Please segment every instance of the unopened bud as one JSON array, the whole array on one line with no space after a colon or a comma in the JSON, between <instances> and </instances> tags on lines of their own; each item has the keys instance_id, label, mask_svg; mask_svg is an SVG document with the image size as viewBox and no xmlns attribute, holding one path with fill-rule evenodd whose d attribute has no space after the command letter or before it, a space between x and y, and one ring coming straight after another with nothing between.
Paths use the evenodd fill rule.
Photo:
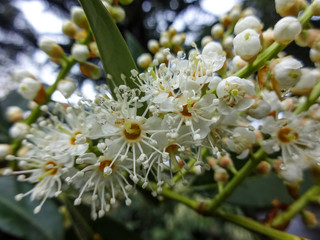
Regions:
<instances>
[{"instance_id":1,"label":"unopened bud","mask_svg":"<svg viewBox=\"0 0 320 240\"><path fill-rule=\"evenodd\" d=\"M222 37L224 33L224 28L222 24L218 23L219 24L215 24L211 29L211 33L212 37L217 39L222 38Z\"/></svg>"},{"instance_id":2,"label":"unopened bud","mask_svg":"<svg viewBox=\"0 0 320 240\"><path fill-rule=\"evenodd\" d=\"M68 20L67 20L65 21L64 21L62 26L62 30L64 34L71 38L75 38L75 36L76 36L78 32L78 27L75 25L76 24Z\"/></svg>"},{"instance_id":3,"label":"unopened bud","mask_svg":"<svg viewBox=\"0 0 320 240\"><path fill-rule=\"evenodd\" d=\"M244 18L239 20L235 26L234 31L234 32L236 35L247 29L252 29L259 33L261 32L263 28L263 24L261 22L257 17L253 16L248 16Z\"/></svg>"},{"instance_id":4,"label":"unopened bud","mask_svg":"<svg viewBox=\"0 0 320 240\"><path fill-rule=\"evenodd\" d=\"M137 58L137 62L138 66L144 69L148 68L152 61L152 57L149 53L145 53L141 55Z\"/></svg>"},{"instance_id":5,"label":"unopened bud","mask_svg":"<svg viewBox=\"0 0 320 240\"><path fill-rule=\"evenodd\" d=\"M11 122L15 122L19 121L23 119L23 111L20 107L16 106L11 106L6 109L6 115L7 119Z\"/></svg>"},{"instance_id":6,"label":"unopened bud","mask_svg":"<svg viewBox=\"0 0 320 240\"><path fill-rule=\"evenodd\" d=\"M258 175L263 176L265 176L269 174L271 169L271 165L267 162L265 161L261 161L258 165L255 171Z\"/></svg>"},{"instance_id":7,"label":"unopened bud","mask_svg":"<svg viewBox=\"0 0 320 240\"><path fill-rule=\"evenodd\" d=\"M261 119L265 117L271 110L271 106L266 101L262 100L257 100L249 109L247 112L250 116L257 119Z\"/></svg>"},{"instance_id":8,"label":"unopened bud","mask_svg":"<svg viewBox=\"0 0 320 240\"><path fill-rule=\"evenodd\" d=\"M306 68L301 69L301 71L302 74L299 81L298 82L292 89L292 91L294 94L301 95L309 95L319 78L319 73L315 70L310 69Z\"/></svg>"},{"instance_id":9,"label":"unopened bud","mask_svg":"<svg viewBox=\"0 0 320 240\"><path fill-rule=\"evenodd\" d=\"M90 55L89 54L89 50L87 46L82 44L74 44L71 51L73 57L79 62L84 62L88 59Z\"/></svg>"},{"instance_id":10,"label":"unopened bud","mask_svg":"<svg viewBox=\"0 0 320 240\"><path fill-rule=\"evenodd\" d=\"M31 78L26 78L20 83L18 91L24 98L29 100L33 100L39 104L40 104L44 103L45 99L45 90L43 84L40 82Z\"/></svg>"},{"instance_id":11,"label":"unopened bud","mask_svg":"<svg viewBox=\"0 0 320 240\"><path fill-rule=\"evenodd\" d=\"M134 1L132 0L119 0L119 2L123 5L128 5L132 3Z\"/></svg>"},{"instance_id":12,"label":"unopened bud","mask_svg":"<svg viewBox=\"0 0 320 240\"><path fill-rule=\"evenodd\" d=\"M310 228L314 227L318 224L315 214L307 210L303 210L302 213L302 220L305 225Z\"/></svg>"},{"instance_id":13,"label":"unopened bud","mask_svg":"<svg viewBox=\"0 0 320 240\"><path fill-rule=\"evenodd\" d=\"M96 65L92 63L86 62L80 64L80 69L81 71L85 76L95 80L100 78L101 76L101 69Z\"/></svg>"},{"instance_id":14,"label":"unopened bud","mask_svg":"<svg viewBox=\"0 0 320 240\"><path fill-rule=\"evenodd\" d=\"M126 15L124 9L122 7L118 6L112 6L110 10L109 11L111 15L111 16L114 20L116 22L122 22L125 18Z\"/></svg>"},{"instance_id":15,"label":"unopened bud","mask_svg":"<svg viewBox=\"0 0 320 240\"><path fill-rule=\"evenodd\" d=\"M304 4L305 4L305 0L275 0L275 3L276 11L279 15L283 17L288 16L297 16L298 14L302 9Z\"/></svg>"},{"instance_id":16,"label":"unopened bud","mask_svg":"<svg viewBox=\"0 0 320 240\"><path fill-rule=\"evenodd\" d=\"M250 29L246 29L240 33L234 38L233 43L235 52L243 59L246 61L250 61L255 59L261 48L260 38L258 33L254 30Z\"/></svg>"},{"instance_id":17,"label":"unopened bud","mask_svg":"<svg viewBox=\"0 0 320 240\"><path fill-rule=\"evenodd\" d=\"M91 51L94 55L94 58L96 56L100 56L100 55L97 44L95 41L93 43L92 41L89 45L89 47Z\"/></svg>"},{"instance_id":18,"label":"unopened bud","mask_svg":"<svg viewBox=\"0 0 320 240\"><path fill-rule=\"evenodd\" d=\"M231 158L227 153L226 155L222 156L218 161L219 166L223 168L228 168L229 166L233 165L233 162Z\"/></svg>"},{"instance_id":19,"label":"unopened bud","mask_svg":"<svg viewBox=\"0 0 320 240\"><path fill-rule=\"evenodd\" d=\"M320 62L320 51L319 51L315 49L311 48L310 51L310 53L309 53L311 61L316 62L314 63L319 62Z\"/></svg>"},{"instance_id":20,"label":"unopened bud","mask_svg":"<svg viewBox=\"0 0 320 240\"><path fill-rule=\"evenodd\" d=\"M210 36L206 36L202 38L201 41L201 46L203 47L207 45L209 43L213 41L212 37Z\"/></svg>"},{"instance_id":21,"label":"unopened bud","mask_svg":"<svg viewBox=\"0 0 320 240\"><path fill-rule=\"evenodd\" d=\"M160 45L159 47L159 42L156 40L152 39L148 41L148 48L150 52L154 54L159 51Z\"/></svg>"},{"instance_id":22,"label":"unopened bud","mask_svg":"<svg viewBox=\"0 0 320 240\"><path fill-rule=\"evenodd\" d=\"M273 30L270 28L267 29L267 30L263 32L263 48L266 48L270 46L275 40Z\"/></svg>"},{"instance_id":23,"label":"unopened bud","mask_svg":"<svg viewBox=\"0 0 320 240\"><path fill-rule=\"evenodd\" d=\"M49 56L53 58L61 58L64 54L64 52L62 48L54 41L48 38L44 37L43 37L39 39L38 44L39 48L43 51Z\"/></svg>"},{"instance_id":24,"label":"unopened bud","mask_svg":"<svg viewBox=\"0 0 320 240\"><path fill-rule=\"evenodd\" d=\"M17 122L11 128L10 126L9 133L10 137L14 139L20 139L24 138L27 133L28 133L29 129L29 125L25 124L27 123Z\"/></svg>"},{"instance_id":25,"label":"unopened bud","mask_svg":"<svg viewBox=\"0 0 320 240\"><path fill-rule=\"evenodd\" d=\"M274 28L274 32L275 40L281 44L287 44L289 43L297 37L301 32L302 28L301 24L297 18L290 16L288 16L281 19L275 24Z\"/></svg>"},{"instance_id":26,"label":"unopened bud","mask_svg":"<svg viewBox=\"0 0 320 240\"><path fill-rule=\"evenodd\" d=\"M301 74L301 70L302 66L301 62L293 58L287 57L288 58L283 58L280 63L276 64L272 72L273 73L272 78L272 83L275 88L284 89L288 89L294 86L300 80Z\"/></svg>"},{"instance_id":27,"label":"unopened bud","mask_svg":"<svg viewBox=\"0 0 320 240\"><path fill-rule=\"evenodd\" d=\"M81 28L86 29L88 28L88 21L83 9L82 8L77 6L73 6L71 9L71 18L74 23Z\"/></svg>"},{"instance_id":28,"label":"unopened bud","mask_svg":"<svg viewBox=\"0 0 320 240\"><path fill-rule=\"evenodd\" d=\"M222 168L218 167L216 167L214 171L214 180L217 182L226 183L228 181L229 177L229 176L226 170Z\"/></svg>"},{"instance_id":29,"label":"unopened bud","mask_svg":"<svg viewBox=\"0 0 320 240\"><path fill-rule=\"evenodd\" d=\"M320 15L320 0L314 0L312 4L312 8L314 16L315 15Z\"/></svg>"},{"instance_id":30,"label":"unopened bud","mask_svg":"<svg viewBox=\"0 0 320 240\"><path fill-rule=\"evenodd\" d=\"M8 144L0 144L0 161L4 160L7 155L12 154L12 147Z\"/></svg>"},{"instance_id":31,"label":"unopened bud","mask_svg":"<svg viewBox=\"0 0 320 240\"><path fill-rule=\"evenodd\" d=\"M28 71L23 69L18 69L20 70L15 70L12 74L12 80L17 82L21 82L24 78L29 78L36 79L35 76Z\"/></svg>"},{"instance_id":32,"label":"unopened bud","mask_svg":"<svg viewBox=\"0 0 320 240\"><path fill-rule=\"evenodd\" d=\"M72 94L76 89L76 85L74 81L70 78L67 78L60 81L59 82L57 86L57 90L59 90L63 95L66 98L70 97Z\"/></svg>"}]
</instances>

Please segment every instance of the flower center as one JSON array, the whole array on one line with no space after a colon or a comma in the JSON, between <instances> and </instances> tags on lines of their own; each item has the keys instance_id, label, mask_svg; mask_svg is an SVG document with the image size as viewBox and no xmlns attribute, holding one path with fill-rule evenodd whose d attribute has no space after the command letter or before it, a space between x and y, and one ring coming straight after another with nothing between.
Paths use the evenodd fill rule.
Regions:
<instances>
[{"instance_id":1,"label":"flower center","mask_svg":"<svg viewBox=\"0 0 320 240\"><path fill-rule=\"evenodd\" d=\"M189 112L189 107L193 107L194 105L194 103L189 104L191 103L183 105L183 110L179 112L184 116L187 117L192 117L192 113Z\"/></svg>"},{"instance_id":2,"label":"flower center","mask_svg":"<svg viewBox=\"0 0 320 240\"><path fill-rule=\"evenodd\" d=\"M47 174L51 175L55 175L58 171L58 168L56 163L52 160L51 160L47 162L46 161L44 170Z\"/></svg>"},{"instance_id":3,"label":"flower center","mask_svg":"<svg viewBox=\"0 0 320 240\"><path fill-rule=\"evenodd\" d=\"M106 167L108 167L111 163L113 161L109 160L103 160L102 162L101 160L99 167L98 167L100 172L104 173L105 166ZM115 165L114 163L111 167L111 169L114 169Z\"/></svg>"},{"instance_id":4,"label":"flower center","mask_svg":"<svg viewBox=\"0 0 320 240\"><path fill-rule=\"evenodd\" d=\"M141 136L142 130L139 124L134 122L128 122L124 124L124 128L123 133L125 138L130 141L134 141L138 140Z\"/></svg>"},{"instance_id":5,"label":"flower center","mask_svg":"<svg viewBox=\"0 0 320 240\"><path fill-rule=\"evenodd\" d=\"M175 153L179 148L180 147L176 144L172 144L168 146L165 150L165 152L170 153Z\"/></svg>"},{"instance_id":6,"label":"flower center","mask_svg":"<svg viewBox=\"0 0 320 240\"><path fill-rule=\"evenodd\" d=\"M289 128L282 128L281 130L280 128L277 134L278 139L283 143L288 143L299 138L299 137L298 133L294 132Z\"/></svg>"}]
</instances>

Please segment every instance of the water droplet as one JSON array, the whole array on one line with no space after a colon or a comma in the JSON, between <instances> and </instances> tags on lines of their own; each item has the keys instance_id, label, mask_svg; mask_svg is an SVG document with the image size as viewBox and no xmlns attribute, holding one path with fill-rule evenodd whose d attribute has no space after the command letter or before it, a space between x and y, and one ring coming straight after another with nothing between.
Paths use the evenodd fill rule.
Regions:
<instances>
[{"instance_id":1,"label":"water droplet","mask_svg":"<svg viewBox=\"0 0 320 240\"><path fill-rule=\"evenodd\" d=\"M285 170L287 169L287 165L285 163L281 163L280 165L280 169L284 171Z\"/></svg>"},{"instance_id":2,"label":"water droplet","mask_svg":"<svg viewBox=\"0 0 320 240\"><path fill-rule=\"evenodd\" d=\"M287 98L291 96L292 94L291 89L282 89L280 90L282 94L281 97L283 98Z\"/></svg>"}]
</instances>

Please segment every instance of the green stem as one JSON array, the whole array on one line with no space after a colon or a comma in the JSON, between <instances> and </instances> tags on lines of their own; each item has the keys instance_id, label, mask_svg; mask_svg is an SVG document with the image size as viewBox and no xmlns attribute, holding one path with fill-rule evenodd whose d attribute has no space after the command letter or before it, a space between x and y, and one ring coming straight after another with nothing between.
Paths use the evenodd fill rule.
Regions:
<instances>
[{"instance_id":1,"label":"green stem","mask_svg":"<svg viewBox=\"0 0 320 240\"><path fill-rule=\"evenodd\" d=\"M249 64L234 74L234 75L239 77L242 78L246 78L248 77L255 72L259 70L259 68L263 66L266 62L267 61L273 58L287 46L289 44L280 44L276 42L275 42L259 54L257 58L253 61L251 65ZM313 15L312 6L308 6L299 19L300 22L303 27L307 24Z\"/></svg>"},{"instance_id":2,"label":"green stem","mask_svg":"<svg viewBox=\"0 0 320 240\"><path fill-rule=\"evenodd\" d=\"M266 153L260 148L256 153L252 155L252 157L238 172L225 187L221 192L217 194L209 204L207 207L209 212L210 211L215 211L232 193L244 180L256 167L259 163L261 161L266 157Z\"/></svg>"},{"instance_id":3,"label":"green stem","mask_svg":"<svg viewBox=\"0 0 320 240\"><path fill-rule=\"evenodd\" d=\"M264 225L250 218L243 216L233 214L220 211L215 211L215 216L219 217L225 220L229 221L246 228L270 237L281 240L307 240L307 238L300 237L280 231Z\"/></svg>"},{"instance_id":4,"label":"green stem","mask_svg":"<svg viewBox=\"0 0 320 240\"><path fill-rule=\"evenodd\" d=\"M306 101L298 105L294 112L297 114L299 114L303 112L308 110L311 105L315 103L320 96L320 81L318 81L318 82L313 88L311 92Z\"/></svg>"},{"instance_id":5,"label":"green stem","mask_svg":"<svg viewBox=\"0 0 320 240\"><path fill-rule=\"evenodd\" d=\"M291 204L287 210L276 216L273 220L271 225L274 227L282 226L282 225L286 224L299 213L300 213L307 204L311 201L314 196L319 196L320 194L320 185L316 185L312 187L298 199L293 203Z\"/></svg>"}]
</instances>

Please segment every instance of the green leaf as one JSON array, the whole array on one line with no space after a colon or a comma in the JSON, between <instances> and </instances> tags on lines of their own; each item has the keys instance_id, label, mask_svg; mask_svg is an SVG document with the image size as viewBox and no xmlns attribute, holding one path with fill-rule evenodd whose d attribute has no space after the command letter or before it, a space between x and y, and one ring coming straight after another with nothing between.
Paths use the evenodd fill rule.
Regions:
<instances>
[{"instance_id":1,"label":"green leaf","mask_svg":"<svg viewBox=\"0 0 320 240\"><path fill-rule=\"evenodd\" d=\"M40 213L36 214L33 213L33 209L39 204L39 201L30 201L27 197L18 202L14 198L15 194L27 192L32 186L29 184L16 181L16 179L12 177L6 177L2 176L0 179L0 229L3 231L15 236L28 240L64 240L64 234L62 221L62 217L58 210L57 206L53 200L49 199L44 204Z\"/></svg>"},{"instance_id":2,"label":"green leaf","mask_svg":"<svg viewBox=\"0 0 320 240\"><path fill-rule=\"evenodd\" d=\"M137 59L137 58L146 51L144 49L134 35L128 31L127 30L124 34L125 38L126 41L129 49L132 55L133 59Z\"/></svg>"},{"instance_id":3,"label":"green leaf","mask_svg":"<svg viewBox=\"0 0 320 240\"><path fill-rule=\"evenodd\" d=\"M128 48L119 30L106 9L100 0L79 0L82 6L88 19L90 26L97 44L105 72L113 77L112 84L108 84L114 97L113 89L117 86L125 84L121 78L121 74L124 74L126 77L126 85L132 88L137 87L130 79L131 74L130 71L137 68Z\"/></svg>"},{"instance_id":4,"label":"green leaf","mask_svg":"<svg viewBox=\"0 0 320 240\"><path fill-rule=\"evenodd\" d=\"M279 202L290 203L294 201L288 193L286 188L281 179L280 180L274 172L265 177L256 176L247 178L234 192L226 202L242 206L255 207L270 207L273 200L278 199L281 201ZM300 185L300 192L302 193L306 191L309 187L313 185L311 177L309 172L305 172L304 181Z\"/></svg>"}]
</instances>

